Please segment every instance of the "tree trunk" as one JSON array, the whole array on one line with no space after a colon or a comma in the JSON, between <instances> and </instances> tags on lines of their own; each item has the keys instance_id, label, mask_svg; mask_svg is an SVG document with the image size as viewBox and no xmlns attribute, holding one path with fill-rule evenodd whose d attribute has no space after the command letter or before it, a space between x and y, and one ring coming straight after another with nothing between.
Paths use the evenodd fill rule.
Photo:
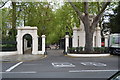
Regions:
<instances>
[{"instance_id":1,"label":"tree trunk","mask_svg":"<svg viewBox=\"0 0 120 80\"><path fill-rule=\"evenodd\" d=\"M88 16L87 14L84 18L84 22L83 20L85 31L85 51L88 52L92 52L93 50L93 36L94 30L93 28L92 30L93 26L90 26L89 14Z\"/></svg>"},{"instance_id":2,"label":"tree trunk","mask_svg":"<svg viewBox=\"0 0 120 80\"><path fill-rule=\"evenodd\" d=\"M93 33L94 35L95 28L98 23L103 15L103 13L107 7L108 4L109 6L110 2L105 2L102 7L100 11L98 13L93 20L93 21L90 25L89 16L89 12L88 8L89 10L89 6L88 2L84 2L84 14L86 15L82 15L82 12L71 2L69 1L71 0L68 0L71 5L74 9L78 15L80 19L81 19L84 24L85 32L85 39L86 37L85 42L85 51L88 52L92 52L93 50Z\"/></svg>"},{"instance_id":3,"label":"tree trunk","mask_svg":"<svg viewBox=\"0 0 120 80\"><path fill-rule=\"evenodd\" d=\"M15 38L16 34L16 2L12 2L12 9L13 7L12 14L12 37Z\"/></svg>"},{"instance_id":4,"label":"tree trunk","mask_svg":"<svg viewBox=\"0 0 120 80\"><path fill-rule=\"evenodd\" d=\"M92 52L93 50L93 32L90 30L86 30L88 31L84 31L86 32L85 37L85 43L86 41L85 46L85 51L88 52Z\"/></svg>"}]
</instances>

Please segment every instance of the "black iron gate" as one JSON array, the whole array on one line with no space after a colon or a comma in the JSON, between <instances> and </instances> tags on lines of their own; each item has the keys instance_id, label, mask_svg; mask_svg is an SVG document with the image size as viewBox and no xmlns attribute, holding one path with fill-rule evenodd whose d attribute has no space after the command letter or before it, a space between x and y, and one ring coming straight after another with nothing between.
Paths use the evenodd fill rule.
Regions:
<instances>
[{"instance_id":1,"label":"black iron gate","mask_svg":"<svg viewBox=\"0 0 120 80\"><path fill-rule=\"evenodd\" d=\"M38 51L42 51L42 38L40 36L38 39Z\"/></svg>"},{"instance_id":2,"label":"black iron gate","mask_svg":"<svg viewBox=\"0 0 120 80\"><path fill-rule=\"evenodd\" d=\"M17 45L16 47L17 43L16 41L7 41L3 40L1 41L0 42L0 51L16 51L17 49Z\"/></svg>"},{"instance_id":3,"label":"black iron gate","mask_svg":"<svg viewBox=\"0 0 120 80\"><path fill-rule=\"evenodd\" d=\"M72 37L70 37L69 40L69 46L71 49L72 45Z\"/></svg>"},{"instance_id":4,"label":"black iron gate","mask_svg":"<svg viewBox=\"0 0 120 80\"><path fill-rule=\"evenodd\" d=\"M59 43L60 45L60 49L65 49L65 38L62 38Z\"/></svg>"}]
</instances>

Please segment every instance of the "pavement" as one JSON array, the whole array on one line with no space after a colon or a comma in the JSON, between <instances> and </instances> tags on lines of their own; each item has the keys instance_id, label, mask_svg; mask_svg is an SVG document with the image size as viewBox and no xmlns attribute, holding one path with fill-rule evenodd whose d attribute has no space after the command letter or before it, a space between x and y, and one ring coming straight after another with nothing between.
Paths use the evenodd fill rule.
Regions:
<instances>
[{"instance_id":1,"label":"pavement","mask_svg":"<svg viewBox=\"0 0 120 80\"><path fill-rule=\"evenodd\" d=\"M30 61L40 59L42 59L46 56L42 55L32 55L28 54L24 55L16 54L17 55L4 56L2 57L1 61L4 62L14 62L25 61L23 62L27 61Z\"/></svg>"},{"instance_id":2,"label":"pavement","mask_svg":"<svg viewBox=\"0 0 120 80\"><path fill-rule=\"evenodd\" d=\"M30 61L34 60L41 59L45 58L45 55L40 55L42 54L37 55L33 55L30 50L31 49L27 50L26 50L24 55L20 54L11 55L3 56L1 57L0 61L3 62L17 62L21 61L25 62L26 61Z\"/></svg>"},{"instance_id":3,"label":"pavement","mask_svg":"<svg viewBox=\"0 0 120 80\"><path fill-rule=\"evenodd\" d=\"M27 61L23 62L23 61L8 63L2 63L2 73L1 71L3 79L4 78L12 78L11 80L14 78L29 78L28 80L31 80L31 78L37 78L39 79L32 79L35 80L42 80L40 79L39 78L62 78L60 79L66 78L79 78L79 80L85 80L91 78L93 78L89 80L105 80L113 75L119 70L120 66L119 60L120 56L116 56L112 55L106 57L102 57L82 58L71 58L73 57L64 56L63 51L64 50L48 50L47 53L48 53L47 57L42 59L40 58L36 60L31 61ZM81 79L82 78L83 78L85 79ZM21 80L23 79L19 79ZM63 79L65 80L67 79ZM103 79L104 78L106 79Z\"/></svg>"}]
</instances>

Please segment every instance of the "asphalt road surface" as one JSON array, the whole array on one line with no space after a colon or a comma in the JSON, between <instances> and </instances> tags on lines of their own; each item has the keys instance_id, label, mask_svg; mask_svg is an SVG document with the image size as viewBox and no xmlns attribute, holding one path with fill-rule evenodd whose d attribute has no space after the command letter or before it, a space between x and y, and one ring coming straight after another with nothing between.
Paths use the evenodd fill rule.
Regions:
<instances>
[{"instance_id":1,"label":"asphalt road surface","mask_svg":"<svg viewBox=\"0 0 120 80\"><path fill-rule=\"evenodd\" d=\"M62 50L48 50L48 56L46 58L42 59L34 60L36 61L18 62L2 63L2 71L0 73L2 74L2 78L71 78L71 79L73 78L81 80L93 78L99 80L97 79L103 80L107 79L106 80L118 71L120 66L119 60L120 56L114 56L112 55L107 57L85 58L74 58L66 56L63 55ZM11 79L9 80L14 80L12 79Z\"/></svg>"}]
</instances>

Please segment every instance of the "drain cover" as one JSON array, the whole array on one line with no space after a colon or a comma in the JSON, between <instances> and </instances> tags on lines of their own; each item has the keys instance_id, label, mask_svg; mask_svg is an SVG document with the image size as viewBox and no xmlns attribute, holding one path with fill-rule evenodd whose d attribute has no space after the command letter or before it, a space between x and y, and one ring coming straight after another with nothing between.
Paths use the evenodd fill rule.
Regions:
<instances>
[{"instance_id":1,"label":"drain cover","mask_svg":"<svg viewBox=\"0 0 120 80\"><path fill-rule=\"evenodd\" d=\"M51 64L55 67L74 67L76 66L71 63L67 62L55 62Z\"/></svg>"},{"instance_id":2,"label":"drain cover","mask_svg":"<svg viewBox=\"0 0 120 80\"><path fill-rule=\"evenodd\" d=\"M87 66L108 66L106 64L97 62L81 62L82 65Z\"/></svg>"}]
</instances>

